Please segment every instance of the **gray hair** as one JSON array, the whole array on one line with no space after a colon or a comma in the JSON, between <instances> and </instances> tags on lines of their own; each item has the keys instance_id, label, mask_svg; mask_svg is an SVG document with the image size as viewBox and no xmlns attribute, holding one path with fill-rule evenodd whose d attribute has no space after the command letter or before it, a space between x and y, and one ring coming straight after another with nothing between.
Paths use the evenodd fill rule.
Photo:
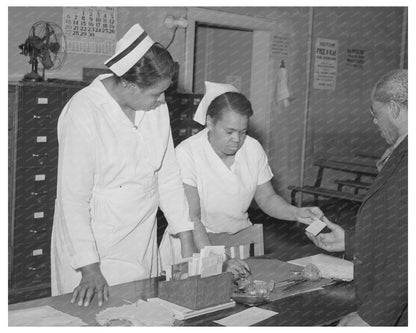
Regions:
<instances>
[{"instance_id":1,"label":"gray hair","mask_svg":"<svg viewBox=\"0 0 416 333\"><path fill-rule=\"evenodd\" d=\"M386 104L392 101L396 102L401 106L406 109L408 108L408 70L392 70L386 74L376 83L374 91L373 100Z\"/></svg>"}]
</instances>

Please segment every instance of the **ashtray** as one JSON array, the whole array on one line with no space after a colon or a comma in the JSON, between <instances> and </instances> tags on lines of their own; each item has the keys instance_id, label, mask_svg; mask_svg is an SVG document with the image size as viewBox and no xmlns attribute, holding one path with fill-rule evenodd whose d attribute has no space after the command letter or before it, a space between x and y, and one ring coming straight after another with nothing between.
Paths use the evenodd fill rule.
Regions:
<instances>
[{"instance_id":1,"label":"ashtray","mask_svg":"<svg viewBox=\"0 0 416 333\"><path fill-rule=\"evenodd\" d=\"M252 306L263 304L269 302L269 298L268 297L262 296L251 295L244 293L233 293L232 297L236 302Z\"/></svg>"},{"instance_id":2,"label":"ashtray","mask_svg":"<svg viewBox=\"0 0 416 333\"><path fill-rule=\"evenodd\" d=\"M272 280L268 283L261 281L257 280L253 281L249 279L240 282L239 285L238 291L233 293L232 298L237 302L242 303L248 305L256 305L264 303L269 302L269 293L273 290L274 286L274 281Z\"/></svg>"}]
</instances>

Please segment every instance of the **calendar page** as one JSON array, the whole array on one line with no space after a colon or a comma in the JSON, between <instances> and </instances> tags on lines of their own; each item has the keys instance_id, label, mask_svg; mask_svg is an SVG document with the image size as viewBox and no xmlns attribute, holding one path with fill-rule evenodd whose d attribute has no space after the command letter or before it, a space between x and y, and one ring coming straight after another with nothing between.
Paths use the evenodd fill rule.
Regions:
<instances>
[{"instance_id":1,"label":"calendar page","mask_svg":"<svg viewBox=\"0 0 416 333\"><path fill-rule=\"evenodd\" d=\"M111 55L114 53L116 41L116 11L115 7L63 7L63 22L64 32L67 43L67 52L72 53L94 54L103 55Z\"/></svg>"}]
</instances>

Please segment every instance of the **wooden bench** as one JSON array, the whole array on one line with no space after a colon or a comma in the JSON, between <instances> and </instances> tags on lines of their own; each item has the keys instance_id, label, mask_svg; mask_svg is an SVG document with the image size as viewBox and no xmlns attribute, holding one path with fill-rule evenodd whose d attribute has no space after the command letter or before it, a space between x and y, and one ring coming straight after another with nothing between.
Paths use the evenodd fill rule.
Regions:
<instances>
[{"instance_id":1,"label":"wooden bench","mask_svg":"<svg viewBox=\"0 0 416 333\"><path fill-rule=\"evenodd\" d=\"M342 200L347 200L361 204L364 198L364 194L357 194L349 193L331 189L321 188L323 187L307 186L300 187L298 186L289 186L288 189L292 191L291 194L291 203L296 206L296 194L299 192L314 195L315 197L320 196L331 198L334 198Z\"/></svg>"},{"instance_id":2,"label":"wooden bench","mask_svg":"<svg viewBox=\"0 0 416 333\"><path fill-rule=\"evenodd\" d=\"M368 191L372 183L359 181L352 179L338 179L334 181L338 186L338 191L342 191L343 187L345 186L354 188L354 193L357 194L359 193L359 190L363 190Z\"/></svg>"}]
</instances>

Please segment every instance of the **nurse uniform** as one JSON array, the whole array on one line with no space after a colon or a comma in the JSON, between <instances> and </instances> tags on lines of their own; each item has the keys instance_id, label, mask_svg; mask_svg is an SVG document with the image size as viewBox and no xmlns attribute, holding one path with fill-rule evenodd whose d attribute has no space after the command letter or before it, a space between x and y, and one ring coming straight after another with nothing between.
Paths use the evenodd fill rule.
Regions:
<instances>
[{"instance_id":1,"label":"nurse uniform","mask_svg":"<svg viewBox=\"0 0 416 333\"><path fill-rule=\"evenodd\" d=\"M267 156L259 142L248 135L243 145L236 153L234 162L230 169L226 166L214 150L208 140L208 129L206 128L200 132L184 141L176 149L176 155L181 171L183 182L188 185L196 187L200 198L201 212L201 221L208 233L228 233L232 234L252 225L248 217L247 211L251 202L254 197L257 186L265 183L272 179L273 175L268 163ZM162 263L162 269L166 269L171 264L181 261L180 250L180 242L178 238L171 235L166 230L160 248Z\"/></svg>"},{"instance_id":2,"label":"nurse uniform","mask_svg":"<svg viewBox=\"0 0 416 333\"><path fill-rule=\"evenodd\" d=\"M189 211L173 146L167 106L163 104L151 111L137 111L134 125L127 117L100 81L112 74L98 76L90 85L73 96L61 113L58 123L59 156L57 194L51 248L51 263L52 295L71 292L80 283L81 273L76 269L99 261L101 270L109 285L157 276L159 267L156 237L156 214L159 204L169 222L168 231L173 234L193 229L193 224L189 219Z\"/></svg>"}]
</instances>

